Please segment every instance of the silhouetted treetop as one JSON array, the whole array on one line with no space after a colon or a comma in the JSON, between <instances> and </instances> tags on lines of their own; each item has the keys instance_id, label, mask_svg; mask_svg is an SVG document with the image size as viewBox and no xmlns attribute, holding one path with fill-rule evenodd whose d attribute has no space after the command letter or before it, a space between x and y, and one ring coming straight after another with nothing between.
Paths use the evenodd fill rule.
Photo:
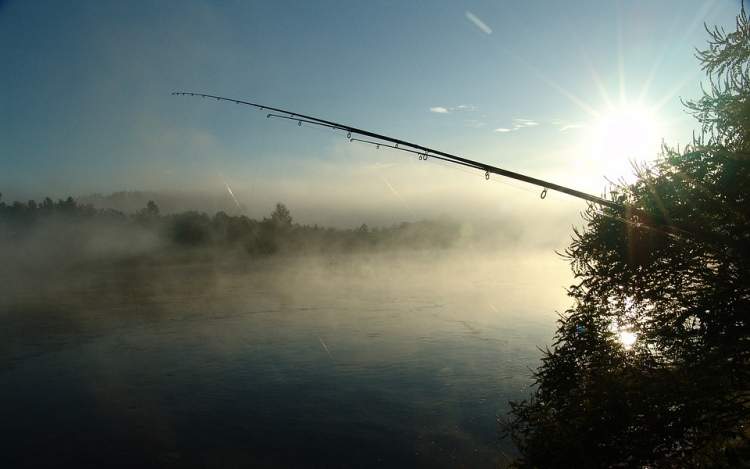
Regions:
<instances>
[{"instance_id":1,"label":"silhouetted treetop","mask_svg":"<svg viewBox=\"0 0 750 469\"><path fill-rule=\"evenodd\" d=\"M674 236L634 220L624 220L614 210L591 206L584 215L585 228L577 231L565 254L579 283L568 289L575 306L560 317L553 349L544 352L541 366L535 372L536 390L530 399L512 403L512 417L502 425L522 453L514 468L677 468L750 468L750 260L747 250ZM700 100L686 103L703 125L704 132L681 152L665 145L657 161L637 167L636 183L612 187L610 198L658 213L669 219L695 224L744 242L750 241L750 159L748 155L750 124L750 28L743 9L733 34L713 30L709 49L699 54L704 69L710 73L712 86Z\"/></svg>"}]
</instances>

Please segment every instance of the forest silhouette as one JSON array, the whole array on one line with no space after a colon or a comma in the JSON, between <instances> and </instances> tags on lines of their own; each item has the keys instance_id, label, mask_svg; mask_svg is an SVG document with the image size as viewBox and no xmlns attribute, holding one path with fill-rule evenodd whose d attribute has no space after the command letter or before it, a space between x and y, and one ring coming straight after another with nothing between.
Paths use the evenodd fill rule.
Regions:
<instances>
[{"instance_id":1,"label":"forest silhouette","mask_svg":"<svg viewBox=\"0 0 750 469\"><path fill-rule=\"evenodd\" d=\"M204 260L244 259L265 256L296 254L322 254L423 249L445 249L455 246L461 238L461 224L446 218L431 221L403 222L386 227L370 227L365 223L356 228L342 229L295 223L289 209L282 203L277 203L273 211L259 220L242 215L229 215L221 210L212 215L194 210L162 215L159 207L152 199L142 208L130 214L111 208L95 208L92 203L81 204L71 197L54 202L49 196L40 203L34 201L5 203L0 193L0 229L5 243L11 244L29 240L42 232L49 241L62 241L62 237L71 237L67 241L76 242L76 236L70 230L84 232L86 236L78 236L79 244L105 243L115 232L123 244L147 236L151 241L150 248L138 250L112 250L98 254L99 261L131 261L136 257L153 262L184 261L192 257ZM43 247L31 245L32 250ZM78 261L85 262L86 255Z\"/></svg>"}]
</instances>

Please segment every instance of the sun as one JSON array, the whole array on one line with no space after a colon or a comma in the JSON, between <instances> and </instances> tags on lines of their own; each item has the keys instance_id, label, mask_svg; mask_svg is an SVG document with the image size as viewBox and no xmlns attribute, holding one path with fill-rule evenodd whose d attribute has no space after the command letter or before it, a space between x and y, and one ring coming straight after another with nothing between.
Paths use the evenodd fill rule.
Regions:
<instances>
[{"instance_id":1,"label":"sun","mask_svg":"<svg viewBox=\"0 0 750 469\"><path fill-rule=\"evenodd\" d=\"M653 160L659 152L661 143L661 131L658 118L655 112L641 106L630 106L626 105L609 109L602 113L597 115L593 123L590 138L590 148L589 161L607 177L617 179L622 177L626 179L632 174L632 163Z\"/></svg>"},{"instance_id":2,"label":"sun","mask_svg":"<svg viewBox=\"0 0 750 469\"><path fill-rule=\"evenodd\" d=\"M620 158L632 159L643 158L653 150L653 144L656 138L658 142L657 125L654 114L650 111L641 107L633 106L627 106L614 109L601 116L596 124L596 130L602 153L602 157L607 157L608 153L613 158Z\"/></svg>"}]
</instances>

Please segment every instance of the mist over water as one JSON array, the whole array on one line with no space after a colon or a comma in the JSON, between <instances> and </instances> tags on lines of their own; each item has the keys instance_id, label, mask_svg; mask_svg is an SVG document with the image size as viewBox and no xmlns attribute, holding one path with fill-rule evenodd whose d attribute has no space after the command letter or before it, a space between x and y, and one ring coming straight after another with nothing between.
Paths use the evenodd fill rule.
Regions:
<instances>
[{"instance_id":1,"label":"mist over water","mask_svg":"<svg viewBox=\"0 0 750 469\"><path fill-rule=\"evenodd\" d=\"M556 312L568 306L563 286L571 284L566 263L548 261L555 253L489 252L464 248L407 252L262 257L240 262L107 265L96 268L37 271L32 275L4 272L0 316L0 404L4 422L0 437L4 459L16 468L63 463L84 466L231 467L352 466L383 467L495 467L503 464L502 452L514 452L509 441L498 442L497 416L507 412L507 400L525 396L540 355L536 347L551 342Z\"/></svg>"},{"instance_id":2,"label":"mist over water","mask_svg":"<svg viewBox=\"0 0 750 469\"><path fill-rule=\"evenodd\" d=\"M498 442L497 416L507 413L507 400L526 396L541 347L553 337L555 312L568 306L563 286L570 284L567 266L549 248L527 249L545 236L520 239L518 227L460 223L447 218L371 229L364 225L351 231L294 224L282 203L262 222L218 213L212 217L195 211L163 216L152 202L132 215L61 200L54 202L5 205L0 226L0 408L7 424L0 429L4 460L16 467L56 466L270 467L309 466L452 467L496 467L503 464L502 453L514 453L509 441Z\"/></svg>"}]
</instances>

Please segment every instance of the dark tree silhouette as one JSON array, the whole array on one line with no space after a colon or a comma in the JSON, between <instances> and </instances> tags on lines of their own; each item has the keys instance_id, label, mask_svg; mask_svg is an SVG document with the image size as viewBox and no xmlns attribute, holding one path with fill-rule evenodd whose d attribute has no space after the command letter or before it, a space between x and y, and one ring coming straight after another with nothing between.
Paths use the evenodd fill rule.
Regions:
<instances>
[{"instance_id":1,"label":"dark tree silhouette","mask_svg":"<svg viewBox=\"0 0 750 469\"><path fill-rule=\"evenodd\" d=\"M209 245L212 239L211 220L207 214L194 211L193 210L170 216L169 234L171 240L179 245L196 246Z\"/></svg>"},{"instance_id":2,"label":"dark tree silhouette","mask_svg":"<svg viewBox=\"0 0 750 469\"><path fill-rule=\"evenodd\" d=\"M143 233L151 231L159 241L151 253L141 253L139 259L152 254L154 261L169 262L170 256L182 263L190 257L181 254L179 249L201 248L201 256L195 258L203 261L216 253L215 259L238 259L238 255L253 257L280 254L322 254L364 251L371 252L390 249L448 248L459 237L456 225L443 221L437 224L426 221L417 224L403 223L387 228L371 228L365 223L354 229L339 230L292 223L293 219L285 204L277 203L269 218L264 217L262 223L244 216L230 216L220 211L210 217L204 212L190 211L162 216L160 209L152 199L130 216L116 209L95 209L92 203L81 204L71 197L54 202L49 196L38 204L33 200L26 202L15 201L9 206L0 196L0 237L17 240L28 236L34 230L62 235L79 228L98 233ZM128 228L129 224L138 224L135 231ZM120 192L112 195L118 197L130 193Z\"/></svg>"},{"instance_id":3,"label":"dark tree silhouette","mask_svg":"<svg viewBox=\"0 0 750 469\"><path fill-rule=\"evenodd\" d=\"M711 29L709 49L697 54L712 83L701 99L685 103L703 125L703 133L681 152L666 146L656 163L636 167L637 182L612 186L610 199L710 230L735 241L728 244L672 236L631 215L624 223L620 212L592 206L585 212L586 228L577 232L566 255L579 282L568 290L576 305L560 318L553 350L545 350L542 364L535 373L536 389L531 399L512 403L511 419L501 423L504 432L511 435L522 456L512 465L518 468L622 467L633 468L750 468L750 249L750 64L750 26L743 7L734 33Z\"/></svg>"},{"instance_id":4,"label":"dark tree silhouette","mask_svg":"<svg viewBox=\"0 0 750 469\"><path fill-rule=\"evenodd\" d=\"M273 227L280 229L287 229L292 226L292 217L290 213L285 204L281 203L277 203L274 211L271 215L270 221Z\"/></svg>"},{"instance_id":5,"label":"dark tree silhouette","mask_svg":"<svg viewBox=\"0 0 750 469\"><path fill-rule=\"evenodd\" d=\"M160 221L160 210L156 203L152 200L148 200L146 207L139 210L134 214L134 219L140 224L146 227L156 227ZM182 239L179 235L176 237Z\"/></svg>"}]
</instances>

